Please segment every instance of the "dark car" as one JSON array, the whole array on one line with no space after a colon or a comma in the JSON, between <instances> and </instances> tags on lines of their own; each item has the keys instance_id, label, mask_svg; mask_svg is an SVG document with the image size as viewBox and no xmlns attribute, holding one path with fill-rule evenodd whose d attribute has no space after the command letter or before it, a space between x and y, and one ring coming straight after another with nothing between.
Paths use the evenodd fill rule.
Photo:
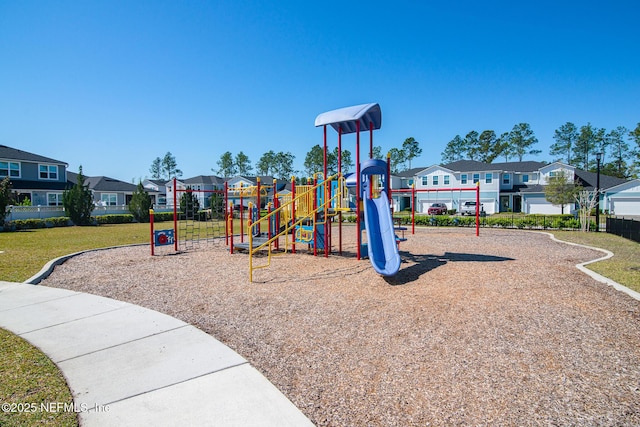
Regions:
<instances>
[{"instance_id":1,"label":"dark car","mask_svg":"<svg viewBox=\"0 0 640 427\"><path fill-rule=\"evenodd\" d=\"M446 214L448 209L447 208L446 204L442 203L433 203L428 209L428 214L431 215L439 215Z\"/></svg>"}]
</instances>

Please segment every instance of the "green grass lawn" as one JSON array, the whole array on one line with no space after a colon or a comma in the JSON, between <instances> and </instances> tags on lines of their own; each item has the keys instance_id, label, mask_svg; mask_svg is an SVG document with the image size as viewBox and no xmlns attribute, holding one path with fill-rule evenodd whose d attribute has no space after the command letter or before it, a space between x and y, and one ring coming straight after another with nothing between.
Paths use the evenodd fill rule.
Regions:
<instances>
[{"instance_id":1,"label":"green grass lawn","mask_svg":"<svg viewBox=\"0 0 640 427\"><path fill-rule=\"evenodd\" d=\"M53 362L37 349L21 338L5 330L0 329L0 404L4 404L0 413L0 426L6 427L13 426L30 426L37 425L60 426L78 426L77 414L64 408L72 409L73 400L64 378Z\"/></svg>"},{"instance_id":2,"label":"green grass lawn","mask_svg":"<svg viewBox=\"0 0 640 427\"><path fill-rule=\"evenodd\" d=\"M559 231L549 230L560 240L606 249L614 253L613 258L599 262L590 264L586 267L637 292L640 292L640 243L614 235L602 232L602 233L589 232L589 233L574 231Z\"/></svg>"},{"instance_id":3,"label":"green grass lawn","mask_svg":"<svg viewBox=\"0 0 640 427\"><path fill-rule=\"evenodd\" d=\"M147 243L150 239L150 231L149 224L116 224L91 227L70 227L50 228L0 233L0 263L0 280L22 282L38 272L49 261L58 257L83 250L138 243Z\"/></svg>"}]
</instances>

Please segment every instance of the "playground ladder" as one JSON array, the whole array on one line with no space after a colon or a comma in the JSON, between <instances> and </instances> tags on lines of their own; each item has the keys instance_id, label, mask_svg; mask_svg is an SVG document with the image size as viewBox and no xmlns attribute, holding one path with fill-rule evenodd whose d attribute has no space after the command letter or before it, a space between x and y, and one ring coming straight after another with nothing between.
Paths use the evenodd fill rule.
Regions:
<instances>
[{"instance_id":1,"label":"playground ladder","mask_svg":"<svg viewBox=\"0 0 640 427\"><path fill-rule=\"evenodd\" d=\"M317 184L295 187L295 198L283 197L283 202L279 207L260 219L248 225L249 281L253 281L253 271L260 268L270 267L273 254L273 244L279 238L284 237L284 253L288 252L290 247L295 251L295 240L310 243L317 226L323 224L329 226L329 219L340 212L349 210L344 201L346 192L344 182L341 173L324 180ZM254 243L254 237L259 229L263 230L268 229L269 223L275 215L280 215L280 222L286 224L282 231L274 233L274 235L261 243ZM263 250L267 250L267 263L260 265L254 265L253 256ZM304 232L302 225L307 225L310 221L312 233ZM296 235L294 241L290 240L293 231ZM317 197L319 191L325 196L321 198ZM318 220L319 213L323 213L322 220ZM325 251L327 246L328 242L325 242ZM332 183L338 184L332 187ZM336 191L332 192L333 187Z\"/></svg>"}]
</instances>

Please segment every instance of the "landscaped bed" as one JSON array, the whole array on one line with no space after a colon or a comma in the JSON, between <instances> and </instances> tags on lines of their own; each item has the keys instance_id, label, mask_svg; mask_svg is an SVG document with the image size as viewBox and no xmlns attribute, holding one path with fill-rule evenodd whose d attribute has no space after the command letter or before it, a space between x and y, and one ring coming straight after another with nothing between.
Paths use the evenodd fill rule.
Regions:
<instances>
[{"instance_id":1,"label":"landscaped bed","mask_svg":"<svg viewBox=\"0 0 640 427\"><path fill-rule=\"evenodd\" d=\"M375 273L367 260L355 261L354 229L346 228L345 256L316 257L302 253L274 258L272 267L254 272L254 283L248 283L248 262L246 254L230 255L223 244L208 250L152 258L147 247L131 247L89 253L73 258L57 268L42 284L98 294L156 309L200 327L244 356L295 403L316 425L640 425L640 302L576 270L575 264L602 256L600 252L554 242L545 234L483 228L478 238L472 229L420 228L401 245L402 268L396 277L385 279Z\"/></svg>"}]
</instances>

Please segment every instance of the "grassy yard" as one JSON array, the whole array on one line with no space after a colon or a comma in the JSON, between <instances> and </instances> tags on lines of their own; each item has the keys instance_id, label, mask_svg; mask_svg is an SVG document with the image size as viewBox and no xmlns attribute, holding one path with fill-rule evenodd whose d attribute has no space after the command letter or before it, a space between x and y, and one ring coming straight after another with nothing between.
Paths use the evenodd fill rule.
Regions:
<instances>
[{"instance_id":1,"label":"grassy yard","mask_svg":"<svg viewBox=\"0 0 640 427\"><path fill-rule=\"evenodd\" d=\"M0 404L4 404L0 413L0 426L6 427L13 426L29 426L38 425L61 426L78 426L76 412L63 410L65 403L69 409L73 403L72 397L64 378L53 362L37 349L21 338L0 328Z\"/></svg>"},{"instance_id":2,"label":"grassy yard","mask_svg":"<svg viewBox=\"0 0 640 427\"><path fill-rule=\"evenodd\" d=\"M587 268L615 281L637 292L640 292L640 243L614 235L606 233L562 231L550 231L560 240L606 249L614 253L614 257L611 259L587 265Z\"/></svg>"},{"instance_id":3,"label":"grassy yard","mask_svg":"<svg viewBox=\"0 0 640 427\"><path fill-rule=\"evenodd\" d=\"M29 230L14 232L0 233L0 262L0 280L22 282L38 272L50 260L58 257L83 250L136 243L145 243L149 241L149 224L120 224L116 225L103 225L95 227L66 227Z\"/></svg>"}]
</instances>

